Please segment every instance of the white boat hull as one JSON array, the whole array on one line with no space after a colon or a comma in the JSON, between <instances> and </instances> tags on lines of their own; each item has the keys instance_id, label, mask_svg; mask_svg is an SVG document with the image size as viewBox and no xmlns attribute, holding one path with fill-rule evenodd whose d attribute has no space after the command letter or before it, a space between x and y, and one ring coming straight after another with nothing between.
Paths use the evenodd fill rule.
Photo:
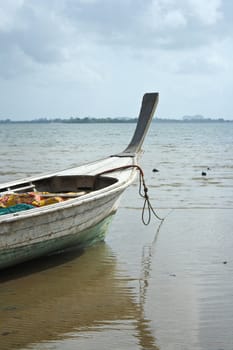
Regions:
<instances>
[{"instance_id":1,"label":"white boat hull","mask_svg":"<svg viewBox=\"0 0 233 350\"><path fill-rule=\"evenodd\" d=\"M131 142L123 152L105 159L56 173L14 181L0 185L0 196L6 193L23 193L33 191L41 193L47 192L57 193L61 192L67 196L71 192L77 196L58 203L0 216L0 269L28 260L76 245L83 248L92 244L99 240L103 240L112 217L118 207L121 194L134 180L137 172L135 168L144 138L154 113L158 100L158 93L144 94L137 126ZM84 188L88 189L82 196L78 196L79 191Z\"/></svg>"},{"instance_id":2,"label":"white boat hull","mask_svg":"<svg viewBox=\"0 0 233 350\"><path fill-rule=\"evenodd\" d=\"M54 235L54 237L49 238L48 236L40 240L26 244L20 243L20 242L16 245L12 245L7 248L5 248L0 257L0 269L8 267L36 258L50 254L57 251L61 251L74 246L81 249L85 248L105 239L105 237L107 230L112 218L112 215L110 215L92 227L86 229L81 231L78 230L78 227L71 227L62 232L62 235Z\"/></svg>"},{"instance_id":3,"label":"white boat hull","mask_svg":"<svg viewBox=\"0 0 233 350\"><path fill-rule=\"evenodd\" d=\"M0 217L1 228L0 239L0 269L4 268L44 255L68 248L74 245L83 248L91 245L99 241L104 240L106 232L112 217L117 210L119 203L120 197L125 188L134 180L136 173L136 169L130 169L121 171L113 172L109 178L113 177L118 180L113 184L97 191L86 194L81 197L68 200L64 202L33 209L18 213L5 215ZM96 172L96 168L102 171L109 168L110 163L117 165L115 157L84 166L49 175L59 177L68 175L82 175L82 171L85 167L85 171L90 176ZM133 158L117 158L118 165L128 165L135 162ZM16 186L16 182L8 183L8 188ZM36 182L40 178L31 178L29 182Z\"/></svg>"}]
</instances>

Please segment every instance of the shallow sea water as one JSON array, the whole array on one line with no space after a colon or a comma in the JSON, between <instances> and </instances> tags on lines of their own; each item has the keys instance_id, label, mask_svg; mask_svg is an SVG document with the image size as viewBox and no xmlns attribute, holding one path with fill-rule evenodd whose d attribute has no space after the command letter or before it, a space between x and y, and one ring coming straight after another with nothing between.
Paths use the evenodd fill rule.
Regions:
<instances>
[{"instance_id":1,"label":"shallow sea water","mask_svg":"<svg viewBox=\"0 0 233 350\"><path fill-rule=\"evenodd\" d=\"M160 216L166 218L162 224L153 217L149 226L144 226L141 221L142 201L138 194L138 181L124 193L119 210L114 218L105 242L81 252L74 250L61 255L40 259L0 273L0 349L69 350L80 349L110 349L213 350L233 350L232 326L233 322L233 169L233 123L193 124L153 123L145 142L141 162L153 207ZM72 125L58 124L9 124L0 126L0 182L40 173L62 169L120 152L130 140L135 124Z\"/></svg>"}]
</instances>

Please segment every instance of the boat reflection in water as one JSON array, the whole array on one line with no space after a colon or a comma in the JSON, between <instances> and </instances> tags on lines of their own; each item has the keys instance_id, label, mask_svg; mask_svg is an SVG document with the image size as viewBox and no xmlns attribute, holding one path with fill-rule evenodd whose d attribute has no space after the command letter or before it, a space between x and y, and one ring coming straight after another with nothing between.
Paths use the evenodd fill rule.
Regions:
<instances>
[{"instance_id":1,"label":"boat reflection in water","mask_svg":"<svg viewBox=\"0 0 233 350\"><path fill-rule=\"evenodd\" d=\"M50 348L49 344L58 348L71 340L75 343L68 348L76 348L82 341L85 348L85 335L94 334L93 338L103 335L100 341L103 349L107 341L111 347L111 331L122 331L122 326L128 333L130 328L132 332L132 339L121 339L123 347L125 341L135 342L135 347L146 349L158 349L150 328L150 322L144 318L143 308L140 302L144 298L138 298L136 288L130 287L130 278L126 277L117 264L116 258L110 248L104 243L87 250L84 254L75 250L63 254L59 254L31 262L30 268L27 264L1 272L0 283L0 350L19 349L45 349ZM108 335L106 340L104 335L107 330Z\"/></svg>"}]
</instances>

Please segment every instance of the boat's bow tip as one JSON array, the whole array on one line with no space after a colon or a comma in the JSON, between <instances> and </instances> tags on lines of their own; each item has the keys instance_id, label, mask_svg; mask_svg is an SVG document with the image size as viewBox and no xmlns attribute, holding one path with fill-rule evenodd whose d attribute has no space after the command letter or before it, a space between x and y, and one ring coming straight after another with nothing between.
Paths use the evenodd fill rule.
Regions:
<instances>
[{"instance_id":1,"label":"boat's bow tip","mask_svg":"<svg viewBox=\"0 0 233 350\"><path fill-rule=\"evenodd\" d=\"M156 99L159 95L159 92L145 92L143 96L144 98L145 96L156 97Z\"/></svg>"},{"instance_id":2,"label":"boat's bow tip","mask_svg":"<svg viewBox=\"0 0 233 350\"><path fill-rule=\"evenodd\" d=\"M140 150L144 139L152 119L159 100L159 93L157 92L148 92L143 95L143 96L140 113L139 114L137 126L135 132L131 141L127 148L119 155L122 156L129 156L133 155L135 156Z\"/></svg>"},{"instance_id":3,"label":"boat's bow tip","mask_svg":"<svg viewBox=\"0 0 233 350\"><path fill-rule=\"evenodd\" d=\"M159 97L159 93L157 92L145 92L143 96L142 105L145 104L149 105L147 104L153 103L155 105L154 107L155 109L158 103Z\"/></svg>"}]
</instances>

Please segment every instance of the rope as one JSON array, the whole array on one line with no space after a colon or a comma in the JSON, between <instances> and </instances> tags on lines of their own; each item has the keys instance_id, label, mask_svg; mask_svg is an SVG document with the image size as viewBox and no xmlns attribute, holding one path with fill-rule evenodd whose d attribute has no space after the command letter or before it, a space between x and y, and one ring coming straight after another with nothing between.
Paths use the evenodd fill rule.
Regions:
<instances>
[{"instance_id":1,"label":"rope","mask_svg":"<svg viewBox=\"0 0 233 350\"><path fill-rule=\"evenodd\" d=\"M165 218L160 218L156 212L151 204L148 192L148 188L146 185L144 177L144 174L141 168L138 165L139 174L140 172L139 185L139 195L144 199L144 203L142 211L142 221L144 225L149 225L149 224L151 220L151 215L153 214L158 220L163 221L164 219ZM148 217L146 221L145 216L146 209L148 212ZM142 192L142 188L143 186L143 190Z\"/></svg>"},{"instance_id":2,"label":"rope","mask_svg":"<svg viewBox=\"0 0 233 350\"><path fill-rule=\"evenodd\" d=\"M110 169L97 174L97 177L101 175L121 170L124 170L132 168L136 168L139 172L139 194L144 200L144 202L142 210L142 220L143 224L147 226L150 223L152 214L159 220L162 222L166 218L160 218L155 211L152 205L151 204L148 193L148 188L146 185L143 171L141 167L137 165L125 165L127 166L123 166ZM148 216L146 219L146 209L148 212Z\"/></svg>"}]
</instances>

